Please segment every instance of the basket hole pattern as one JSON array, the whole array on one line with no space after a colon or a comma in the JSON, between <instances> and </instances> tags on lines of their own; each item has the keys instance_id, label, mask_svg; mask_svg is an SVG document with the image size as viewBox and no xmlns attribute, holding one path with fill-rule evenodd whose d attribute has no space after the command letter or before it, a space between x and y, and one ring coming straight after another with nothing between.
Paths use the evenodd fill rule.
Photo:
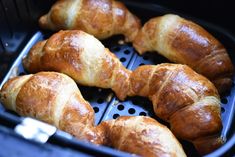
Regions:
<instances>
[{"instance_id":1,"label":"basket hole pattern","mask_svg":"<svg viewBox=\"0 0 235 157\"><path fill-rule=\"evenodd\" d=\"M147 116L147 113L145 112L140 112L139 115L142 116Z\"/></svg>"},{"instance_id":2,"label":"basket hole pattern","mask_svg":"<svg viewBox=\"0 0 235 157\"><path fill-rule=\"evenodd\" d=\"M96 125L99 124L100 121L105 112L110 100L111 100L113 96L110 90L105 89L101 90L101 89L95 87L91 87L81 86L78 85L78 86L80 90L82 95L86 101L88 101L91 106L92 106L95 113L95 123ZM108 98L109 96L109 100Z\"/></svg>"},{"instance_id":3,"label":"basket hole pattern","mask_svg":"<svg viewBox=\"0 0 235 157\"><path fill-rule=\"evenodd\" d=\"M111 119L115 119L120 116L147 116L147 115L151 117L155 115L152 113L152 109L151 111L147 111L146 108L151 108L149 102L144 99L140 98L142 97L138 97L136 98L132 98L128 100L123 102L119 102L114 104L112 109L110 110L109 111L106 116L104 116L103 120ZM134 105L135 104L137 105Z\"/></svg>"},{"instance_id":4,"label":"basket hole pattern","mask_svg":"<svg viewBox=\"0 0 235 157\"><path fill-rule=\"evenodd\" d=\"M121 105L117 105L119 106L117 107L119 111L125 110L123 109L125 108L124 105L120 104Z\"/></svg>"},{"instance_id":5,"label":"basket hole pattern","mask_svg":"<svg viewBox=\"0 0 235 157\"><path fill-rule=\"evenodd\" d=\"M133 114L137 111L133 108L130 108L128 111L129 114Z\"/></svg>"},{"instance_id":6,"label":"basket hole pattern","mask_svg":"<svg viewBox=\"0 0 235 157\"><path fill-rule=\"evenodd\" d=\"M114 114L113 117L113 119L115 119L119 117L121 115L117 114Z\"/></svg>"},{"instance_id":7,"label":"basket hole pattern","mask_svg":"<svg viewBox=\"0 0 235 157\"><path fill-rule=\"evenodd\" d=\"M225 112L225 108L223 107L221 107L221 113L224 113Z\"/></svg>"},{"instance_id":8,"label":"basket hole pattern","mask_svg":"<svg viewBox=\"0 0 235 157\"><path fill-rule=\"evenodd\" d=\"M127 49L124 51L124 55L125 54L127 55L131 53L131 51Z\"/></svg>"},{"instance_id":9,"label":"basket hole pattern","mask_svg":"<svg viewBox=\"0 0 235 157\"><path fill-rule=\"evenodd\" d=\"M134 51L132 47L127 44L123 44L125 45L119 45L112 47L110 47L111 52L113 52L119 59L123 66L127 67L129 62L130 62L133 56Z\"/></svg>"},{"instance_id":10,"label":"basket hole pattern","mask_svg":"<svg viewBox=\"0 0 235 157\"><path fill-rule=\"evenodd\" d=\"M125 62L126 60L127 59L123 57L121 58L120 59L121 62Z\"/></svg>"},{"instance_id":11,"label":"basket hole pattern","mask_svg":"<svg viewBox=\"0 0 235 157\"><path fill-rule=\"evenodd\" d=\"M20 76L26 75L26 73L24 72L20 72L19 75Z\"/></svg>"},{"instance_id":12,"label":"basket hole pattern","mask_svg":"<svg viewBox=\"0 0 235 157\"><path fill-rule=\"evenodd\" d=\"M96 114L97 113L99 112L99 108L97 107L93 107L93 108Z\"/></svg>"}]
</instances>

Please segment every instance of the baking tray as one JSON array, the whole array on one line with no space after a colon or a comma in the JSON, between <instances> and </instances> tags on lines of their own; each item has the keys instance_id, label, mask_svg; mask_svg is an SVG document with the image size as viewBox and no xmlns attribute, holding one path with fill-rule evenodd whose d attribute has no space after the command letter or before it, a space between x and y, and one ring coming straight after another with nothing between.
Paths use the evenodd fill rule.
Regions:
<instances>
[{"instance_id":1,"label":"baking tray","mask_svg":"<svg viewBox=\"0 0 235 157\"><path fill-rule=\"evenodd\" d=\"M102 121L110 119L114 119L120 116L128 115L135 116L140 115L153 117L163 124L169 125L154 115L152 104L148 99L140 97L132 97L128 98L124 101L119 101L118 99L112 91L108 89L103 89L92 87L88 87L78 86L82 94L85 99L90 102L95 112L95 124L98 124ZM155 4L142 3L129 1L125 1L125 3L131 11L139 17L141 17L142 23L143 23L152 17L163 15L167 13L174 13L191 20L199 24L205 28L220 41L224 44L235 66L235 57L233 53L235 49L235 36L234 36L225 30L217 26L201 20L179 13ZM132 70L136 69L139 66L146 64L157 64L170 61L155 53L147 53L141 56L135 51L130 43L121 45L117 43L124 38L121 36L115 36L101 42L112 51L120 60L125 67ZM220 156L231 150L235 144L234 126L232 123L234 119L235 87L234 77L233 80L233 85L230 91L221 97L221 106L223 127L222 134L223 138L227 140L227 143L217 150L207 155L208 156ZM52 35L52 32L38 30L27 43L13 64L11 68L2 82L0 87L10 78L19 75L26 74L22 66L22 59L29 51L32 46L39 41L46 39ZM197 152L189 142L181 141L188 156L198 156ZM1 105L0 108L1 112L9 113ZM16 114L11 112L10 112L12 114Z\"/></svg>"}]
</instances>

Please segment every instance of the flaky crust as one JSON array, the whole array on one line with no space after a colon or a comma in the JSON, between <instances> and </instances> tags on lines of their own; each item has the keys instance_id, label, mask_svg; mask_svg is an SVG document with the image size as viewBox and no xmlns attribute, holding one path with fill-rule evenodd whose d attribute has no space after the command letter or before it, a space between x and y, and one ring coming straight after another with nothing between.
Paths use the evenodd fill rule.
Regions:
<instances>
[{"instance_id":1,"label":"flaky crust","mask_svg":"<svg viewBox=\"0 0 235 157\"><path fill-rule=\"evenodd\" d=\"M99 126L105 129L106 131L105 135L109 137L107 143L109 145L119 149L125 151L143 156L150 157L156 157L154 156L160 157L165 156L178 157L176 156L182 157L186 156L181 147L180 143L176 140L174 136L167 127L162 125L152 118L140 116L131 117L123 116L118 118L114 120L110 120L102 122Z\"/></svg>"},{"instance_id":2,"label":"flaky crust","mask_svg":"<svg viewBox=\"0 0 235 157\"><path fill-rule=\"evenodd\" d=\"M83 99L78 88L73 80L64 74L53 72L41 72L36 74L16 77L6 82L0 92L0 98L1 102L7 109L12 110L23 116L29 116L51 124L62 130L74 135L76 138L88 141L93 143L111 146L117 149L144 156L148 157L151 156L156 157L165 156L186 157L181 145L167 127L162 125L152 118L138 116L136 117L120 117L115 120L106 121L96 127L94 125L94 112L90 104Z\"/></svg>"},{"instance_id":3,"label":"flaky crust","mask_svg":"<svg viewBox=\"0 0 235 157\"><path fill-rule=\"evenodd\" d=\"M138 67L135 71L128 71L115 56L102 46L100 42L91 36L81 31L60 31L47 40L43 48L40 48L36 45L30 52L23 62L26 69L30 72L35 72L39 69L46 70L53 70L65 73L73 78L77 82L84 85L93 86L104 88L110 88L115 91L119 99L123 100L128 96L142 96L147 97L152 101L156 115L170 123L173 133L180 138L193 142L201 153L205 154L215 149L223 143L219 136L222 126L220 114L220 101L218 93L214 85L209 80L193 71L192 69L185 65L174 64L147 65ZM30 63L34 60L33 54L41 54L37 64ZM203 139L205 140L203 145L196 145L195 141L198 141L199 138L202 144ZM217 141L217 144L214 144L209 150L210 141ZM215 140L208 140L209 137L213 138ZM92 43L92 47L88 46ZM35 69L33 66L37 65Z\"/></svg>"},{"instance_id":4,"label":"flaky crust","mask_svg":"<svg viewBox=\"0 0 235 157\"><path fill-rule=\"evenodd\" d=\"M220 108L220 101L218 93L216 89L212 83L204 77L198 74L186 65L174 64L161 64L156 66L150 65L141 66L134 70L130 76L130 86L128 96L135 96L135 95L147 97L152 101L155 114L164 120L170 123L172 132L179 138L193 142L199 153L204 154L208 153L222 145L223 142L219 135L222 129L221 113ZM197 142L200 138L200 144Z\"/></svg>"},{"instance_id":5,"label":"flaky crust","mask_svg":"<svg viewBox=\"0 0 235 157\"><path fill-rule=\"evenodd\" d=\"M222 44L204 29L198 25L192 22L173 14L168 14L163 16L150 19L142 28L134 40L133 45L137 51L141 54L147 51L156 51L160 54L164 56L172 62L184 64L188 65L197 72L205 76L213 82L217 88L219 92L223 93L223 92L231 88L232 81L232 77L234 70L234 68L225 48Z\"/></svg>"},{"instance_id":6,"label":"flaky crust","mask_svg":"<svg viewBox=\"0 0 235 157\"><path fill-rule=\"evenodd\" d=\"M67 29L74 30L74 29L78 30L82 30L88 33L93 35L99 39L104 39L117 34L122 34L126 37L126 41L133 41L139 30L141 26L138 18L128 11L128 9L120 2L113 0L58 0L52 7L48 14L44 15L39 19L39 23L42 28L57 31L62 29L63 30Z\"/></svg>"},{"instance_id":7,"label":"flaky crust","mask_svg":"<svg viewBox=\"0 0 235 157\"><path fill-rule=\"evenodd\" d=\"M53 125L60 129L69 133L80 139L87 140L94 143L99 144L103 144L102 132L94 129L94 112L92 108L87 101L84 100L75 82L69 77L63 74L58 73L54 72L41 72L34 75L27 75L14 78L5 83L3 87L0 92L0 98L1 102L7 109L12 110L23 116L30 116L48 123Z\"/></svg>"},{"instance_id":8,"label":"flaky crust","mask_svg":"<svg viewBox=\"0 0 235 157\"><path fill-rule=\"evenodd\" d=\"M128 89L125 83L128 78L130 71L126 69L114 54L112 53L101 44L102 43L92 36L82 31L72 30L74 31L61 31L55 34L45 41L40 42L33 47L30 51L28 56L23 60L23 64L26 70L28 70L31 74L42 70L46 71L50 70L64 73L68 75L74 79L78 83L87 86L94 86L104 88L110 88L114 90L117 95L121 98L123 98Z\"/></svg>"}]
</instances>

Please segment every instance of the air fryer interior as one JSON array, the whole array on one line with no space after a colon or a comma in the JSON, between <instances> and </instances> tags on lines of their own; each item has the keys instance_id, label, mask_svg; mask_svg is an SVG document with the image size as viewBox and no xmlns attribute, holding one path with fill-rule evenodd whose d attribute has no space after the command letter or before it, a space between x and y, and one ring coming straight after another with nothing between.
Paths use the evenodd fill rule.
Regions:
<instances>
[{"instance_id":1,"label":"air fryer interior","mask_svg":"<svg viewBox=\"0 0 235 157\"><path fill-rule=\"evenodd\" d=\"M12 76L26 74L22 66L22 57L26 55L31 47L40 40L42 40L47 38L54 33L50 31L41 30L38 26L36 21L40 15L48 11L51 5L55 1L36 1L24 0L25 4L18 1L14 0L3 0L0 4L0 16L4 17L0 19L1 26L0 38L1 36L0 53L1 65L0 69L2 72L0 77L3 78L8 71L8 75L2 80L2 84ZM140 97L132 97L128 98L124 101L120 101L110 89L101 89L93 87L78 86L82 94L85 99L90 102L95 112L95 123L98 124L102 121L109 119L114 119L120 116L129 115L134 116L138 115L154 117L156 119L160 122L168 126L169 125L154 115L152 104L148 99ZM233 62L235 65L235 57L233 51L235 48L235 37L223 29L207 22L167 9L159 5L130 1L125 1L129 9L141 19L143 23L152 17L163 15L167 13L176 13L201 25L222 42L228 51ZM139 56L130 43L120 44L119 40L123 40L123 36L115 36L101 42L112 51L120 60L125 67L131 70L133 70L142 65L163 63L169 61L163 57L155 53L147 53ZM222 136L229 141L232 137L234 133L234 127L231 122L234 118L234 110L235 92L234 81L231 91L222 96L221 97L221 106L223 126ZM181 141L188 156L198 156L197 152L189 142ZM1 111L6 112L4 108L0 106ZM14 62L12 68L10 63ZM212 153L211 156L217 155Z\"/></svg>"}]
</instances>

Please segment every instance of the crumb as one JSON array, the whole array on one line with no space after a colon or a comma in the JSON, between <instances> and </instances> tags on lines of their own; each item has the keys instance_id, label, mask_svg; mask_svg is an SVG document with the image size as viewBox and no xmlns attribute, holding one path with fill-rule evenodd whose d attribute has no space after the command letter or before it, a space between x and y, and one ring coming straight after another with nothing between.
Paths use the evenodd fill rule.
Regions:
<instances>
[{"instance_id":1,"label":"crumb","mask_svg":"<svg viewBox=\"0 0 235 157\"><path fill-rule=\"evenodd\" d=\"M115 106L120 102L117 100L115 100L114 105Z\"/></svg>"},{"instance_id":2,"label":"crumb","mask_svg":"<svg viewBox=\"0 0 235 157\"><path fill-rule=\"evenodd\" d=\"M111 93L107 96L106 101L106 102L110 102L113 96L113 93Z\"/></svg>"},{"instance_id":3,"label":"crumb","mask_svg":"<svg viewBox=\"0 0 235 157\"><path fill-rule=\"evenodd\" d=\"M119 39L118 44L121 45L125 44L125 41L124 40L120 40Z\"/></svg>"}]
</instances>

